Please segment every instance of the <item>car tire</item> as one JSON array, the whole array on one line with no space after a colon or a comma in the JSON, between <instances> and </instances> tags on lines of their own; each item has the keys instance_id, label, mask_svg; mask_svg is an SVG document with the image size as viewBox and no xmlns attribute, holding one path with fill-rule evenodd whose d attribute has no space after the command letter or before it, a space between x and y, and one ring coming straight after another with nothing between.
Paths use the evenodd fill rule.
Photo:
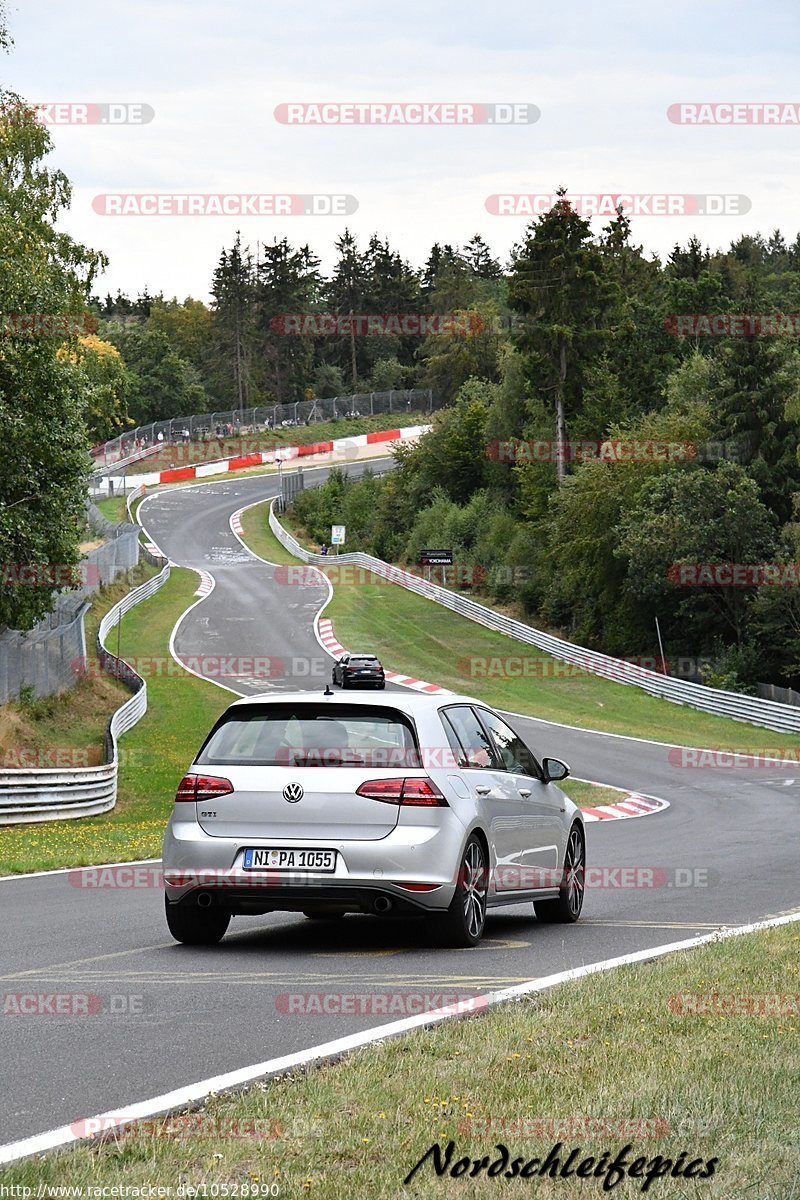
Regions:
<instances>
[{"instance_id":1,"label":"car tire","mask_svg":"<svg viewBox=\"0 0 800 1200\"><path fill-rule=\"evenodd\" d=\"M379 691L380 690L384 690L385 688L385 681L381 681L377 686Z\"/></svg>"},{"instance_id":2,"label":"car tire","mask_svg":"<svg viewBox=\"0 0 800 1200\"><path fill-rule=\"evenodd\" d=\"M455 893L446 913L435 917L431 924L433 935L438 944L453 948L466 948L476 946L482 938L485 926L488 885L488 869L487 854L483 844L477 836L471 836L466 845L460 862Z\"/></svg>"},{"instance_id":3,"label":"car tire","mask_svg":"<svg viewBox=\"0 0 800 1200\"><path fill-rule=\"evenodd\" d=\"M580 825L576 823L571 828L568 839L564 867L564 879L557 899L543 900L534 903L534 910L538 920L545 923L574 923L579 919L583 903L585 888L585 837Z\"/></svg>"},{"instance_id":4,"label":"car tire","mask_svg":"<svg viewBox=\"0 0 800 1200\"><path fill-rule=\"evenodd\" d=\"M167 925L171 934L176 941L189 945L213 945L221 941L227 930L231 919L231 914L226 908L217 906L202 908L191 902L172 904L165 896L165 908Z\"/></svg>"}]
</instances>

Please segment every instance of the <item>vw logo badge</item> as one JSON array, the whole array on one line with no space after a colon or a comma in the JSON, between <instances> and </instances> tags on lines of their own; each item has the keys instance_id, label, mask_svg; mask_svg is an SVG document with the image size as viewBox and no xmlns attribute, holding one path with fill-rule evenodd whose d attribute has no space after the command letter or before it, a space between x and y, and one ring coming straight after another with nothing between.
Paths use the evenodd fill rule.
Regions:
<instances>
[{"instance_id":1,"label":"vw logo badge","mask_svg":"<svg viewBox=\"0 0 800 1200\"><path fill-rule=\"evenodd\" d=\"M286 801L290 803L296 803L303 797L304 789L300 783L293 782L286 785L283 790L283 796Z\"/></svg>"}]
</instances>

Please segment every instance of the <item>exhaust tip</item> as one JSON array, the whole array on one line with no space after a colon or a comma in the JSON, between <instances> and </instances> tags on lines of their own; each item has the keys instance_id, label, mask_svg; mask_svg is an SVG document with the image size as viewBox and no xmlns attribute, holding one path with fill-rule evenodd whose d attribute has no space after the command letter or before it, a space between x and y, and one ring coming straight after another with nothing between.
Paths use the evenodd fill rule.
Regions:
<instances>
[{"instance_id":1,"label":"exhaust tip","mask_svg":"<svg viewBox=\"0 0 800 1200\"><path fill-rule=\"evenodd\" d=\"M197 901L197 905L202 908L207 908L211 906L213 902L213 898L210 893L206 892L198 894Z\"/></svg>"},{"instance_id":2,"label":"exhaust tip","mask_svg":"<svg viewBox=\"0 0 800 1200\"><path fill-rule=\"evenodd\" d=\"M373 903L373 911L379 914L384 914L390 911L393 906L393 902L389 897L381 895L377 897Z\"/></svg>"}]
</instances>

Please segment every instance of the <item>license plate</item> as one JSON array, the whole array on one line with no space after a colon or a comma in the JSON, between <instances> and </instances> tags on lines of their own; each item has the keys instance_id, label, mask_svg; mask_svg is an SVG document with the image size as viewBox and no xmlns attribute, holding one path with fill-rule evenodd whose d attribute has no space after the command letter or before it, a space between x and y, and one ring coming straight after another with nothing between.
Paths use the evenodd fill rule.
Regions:
<instances>
[{"instance_id":1,"label":"license plate","mask_svg":"<svg viewBox=\"0 0 800 1200\"><path fill-rule=\"evenodd\" d=\"M285 849L251 848L244 851L243 866L247 869L296 870L334 872L336 863L336 851L321 849Z\"/></svg>"}]
</instances>

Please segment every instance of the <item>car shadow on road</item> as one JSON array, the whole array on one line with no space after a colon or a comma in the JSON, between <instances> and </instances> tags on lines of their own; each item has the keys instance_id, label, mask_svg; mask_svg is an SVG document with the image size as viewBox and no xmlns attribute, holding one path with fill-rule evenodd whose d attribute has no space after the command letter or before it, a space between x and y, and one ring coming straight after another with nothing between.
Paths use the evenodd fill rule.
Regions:
<instances>
[{"instance_id":1,"label":"car shadow on road","mask_svg":"<svg viewBox=\"0 0 800 1200\"><path fill-rule=\"evenodd\" d=\"M271 917L235 918L222 942L216 947L202 947L202 954L262 954L266 951L294 956L336 957L348 954L386 956L402 953L435 951L439 954L473 953L472 949L456 950L440 946L425 919L416 920L407 918L391 920L353 914L340 918L312 920L283 913ZM519 914L493 914L488 917L485 934L477 950L521 948L530 944L532 935L542 936L549 927L537 923L532 914L520 909ZM196 947L175 947L179 949L198 952Z\"/></svg>"}]
</instances>

